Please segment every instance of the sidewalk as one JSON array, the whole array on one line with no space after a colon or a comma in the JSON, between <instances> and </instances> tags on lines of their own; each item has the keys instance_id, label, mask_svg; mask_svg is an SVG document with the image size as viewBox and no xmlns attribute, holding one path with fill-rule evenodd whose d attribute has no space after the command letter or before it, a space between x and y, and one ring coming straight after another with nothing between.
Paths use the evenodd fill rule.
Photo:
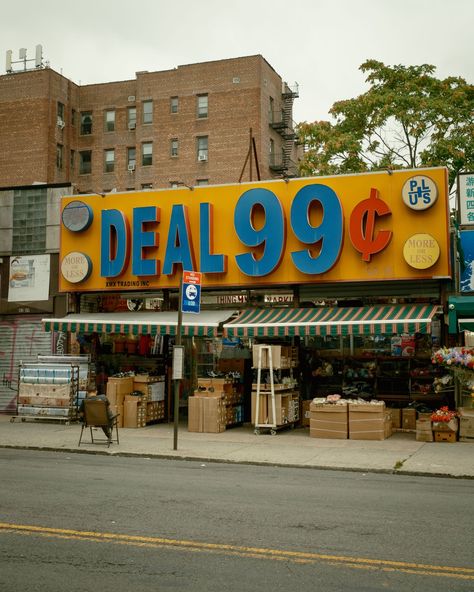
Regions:
<instances>
[{"instance_id":1,"label":"sidewalk","mask_svg":"<svg viewBox=\"0 0 474 592\"><path fill-rule=\"evenodd\" d=\"M268 434L254 435L251 425L231 429L219 434L190 433L184 424L180 426L178 434L178 450L173 450L173 424L156 424L138 429L119 429L120 445L112 444L109 448L102 444L90 445L90 432L85 432L82 445L78 447L81 424L52 423L40 421L11 422L9 415L0 415L0 448L16 448L74 452L184 459L205 462L222 462L248 464L262 464L320 469L350 470L420 475L474 478L474 447L472 443L432 443L416 442L414 433L396 433L385 441L328 440L310 438L308 429L281 430L274 437Z\"/></svg>"}]
</instances>

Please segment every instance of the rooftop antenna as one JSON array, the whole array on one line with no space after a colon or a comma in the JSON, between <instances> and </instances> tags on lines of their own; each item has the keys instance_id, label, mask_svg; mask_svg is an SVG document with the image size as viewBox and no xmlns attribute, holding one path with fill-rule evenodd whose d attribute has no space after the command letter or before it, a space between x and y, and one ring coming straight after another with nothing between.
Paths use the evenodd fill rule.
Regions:
<instances>
[{"instance_id":1,"label":"rooftop antenna","mask_svg":"<svg viewBox=\"0 0 474 592\"><path fill-rule=\"evenodd\" d=\"M15 71L13 67L14 64L23 64L23 71L38 69L44 68L42 47L39 43L35 48L35 58L27 59L27 48L19 48L19 59L15 61L12 58L12 50L7 50L6 55L6 73L14 73ZM34 62L34 68L28 67L29 62ZM16 70L17 73L21 70Z\"/></svg>"}]
</instances>

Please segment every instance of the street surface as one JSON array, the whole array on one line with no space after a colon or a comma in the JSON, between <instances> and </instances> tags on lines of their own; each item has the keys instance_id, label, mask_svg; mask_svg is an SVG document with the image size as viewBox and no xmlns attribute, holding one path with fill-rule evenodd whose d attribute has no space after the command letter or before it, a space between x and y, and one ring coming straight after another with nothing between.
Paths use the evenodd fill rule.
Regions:
<instances>
[{"instance_id":1,"label":"street surface","mask_svg":"<svg viewBox=\"0 0 474 592\"><path fill-rule=\"evenodd\" d=\"M0 449L0 591L5 592L98 590L102 592L188 590L195 592L225 591L381 591L472 591L474 587L474 554L472 549L474 481L470 480L221 464L80 454Z\"/></svg>"}]
</instances>

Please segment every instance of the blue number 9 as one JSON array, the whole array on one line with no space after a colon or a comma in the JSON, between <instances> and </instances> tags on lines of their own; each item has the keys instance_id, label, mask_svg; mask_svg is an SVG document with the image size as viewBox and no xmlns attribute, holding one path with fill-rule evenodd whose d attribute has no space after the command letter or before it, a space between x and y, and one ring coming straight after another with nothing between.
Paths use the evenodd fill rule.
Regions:
<instances>
[{"instance_id":1,"label":"blue number 9","mask_svg":"<svg viewBox=\"0 0 474 592\"><path fill-rule=\"evenodd\" d=\"M249 247L258 247L263 245L263 253L257 260L256 253L243 253L235 256L237 265L244 274L254 277L267 275L274 271L281 261L285 243L285 219L283 210L280 202L272 191L261 188L247 190L239 199L234 212L234 227L240 242ZM256 213L253 208L258 205L262 206L264 213L264 222L262 228L256 229L251 218Z\"/></svg>"},{"instance_id":2,"label":"blue number 9","mask_svg":"<svg viewBox=\"0 0 474 592\"><path fill-rule=\"evenodd\" d=\"M342 247L343 227L343 217L342 208L337 194L328 186L321 184L310 184L300 189L293 200L290 217L292 230L297 238L304 244L313 245L321 241L320 251L316 256L312 255L309 249L291 252L292 260L297 269L306 274L321 274L332 268L337 261ZM320 202L323 211L322 220L318 226L311 226L310 221L310 206L315 201Z\"/></svg>"}]
</instances>

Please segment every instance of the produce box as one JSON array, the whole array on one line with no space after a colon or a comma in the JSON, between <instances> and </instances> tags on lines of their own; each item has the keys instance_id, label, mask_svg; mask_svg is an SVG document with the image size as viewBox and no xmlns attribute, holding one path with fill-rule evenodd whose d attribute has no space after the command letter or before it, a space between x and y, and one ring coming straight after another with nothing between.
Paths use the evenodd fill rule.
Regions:
<instances>
[{"instance_id":1,"label":"produce box","mask_svg":"<svg viewBox=\"0 0 474 592\"><path fill-rule=\"evenodd\" d=\"M375 404L368 403L364 404L349 403L349 438L357 440L385 440L385 405L383 401Z\"/></svg>"},{"instance_id":2,"label":"produce box","mask_svg":"<svg viewBox=\"0 0 474 592\"><path fill-rule=\"evenodd\" d=\"M434 429L433 435L434 433L434 441L437 442L447 442L451 443L456 442L457 438L457 436L456 432L439 431L435 430Z\"/></svg>"},{"instance_id":3,"label":"produce box","mask_svg":"<svg viewBox=\"0 0 474 592\"><path fill-rule=\"evenodd\" d=\"M457 433L458 429L458 418L454 418L447 422L433 421L432 424L434 431L443 432L453 432Z\"/></svg>"},{"instance_id":4,"label":"produce box","mask_svg":"<svg viewBox=\"0 0 474 592\"><path fill-rule=\"evenodd\" d=\"M310 402L310 437L318 438L337 439L348 439L348 404L322 404Z\"/></svg>"}]
</instances>

